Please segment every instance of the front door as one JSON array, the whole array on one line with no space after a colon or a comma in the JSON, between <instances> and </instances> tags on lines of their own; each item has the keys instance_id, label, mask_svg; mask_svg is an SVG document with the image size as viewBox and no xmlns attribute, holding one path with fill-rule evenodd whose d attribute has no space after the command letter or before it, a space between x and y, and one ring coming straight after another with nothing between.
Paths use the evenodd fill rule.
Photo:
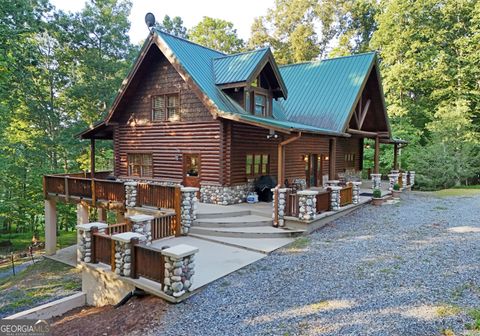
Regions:
<instances>
[{"instance_id":1,"label":"front door","mask_svg":"<svg viewBox=\"0 0 480 336\"><path fill-rule=\"evenodd\" d=\"M200 166L200 154L183 154L183 182L184 186L189 187L200 187L200 177L201 173Z\"/></svg>"}]
</instances>

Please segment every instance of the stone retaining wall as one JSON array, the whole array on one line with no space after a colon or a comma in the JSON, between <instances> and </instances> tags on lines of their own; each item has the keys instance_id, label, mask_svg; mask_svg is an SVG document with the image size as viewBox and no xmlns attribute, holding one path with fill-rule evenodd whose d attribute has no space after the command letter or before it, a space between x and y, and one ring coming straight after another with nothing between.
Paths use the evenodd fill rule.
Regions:
<instances>
[{"instance_id":1,"label":"stone retaining wall","mask_svg":"<svg viewBox=\"0 0 480 336\"><path fill-rule=\"evenodd\" d=\"M227 205L238 204L246 202L247 195L254 190L253 181L245 184L227 187L223 186L206 185L202 185L200 189L200 199L202 203L207 203L223 205Z\"/></svg>"}]
</instances>

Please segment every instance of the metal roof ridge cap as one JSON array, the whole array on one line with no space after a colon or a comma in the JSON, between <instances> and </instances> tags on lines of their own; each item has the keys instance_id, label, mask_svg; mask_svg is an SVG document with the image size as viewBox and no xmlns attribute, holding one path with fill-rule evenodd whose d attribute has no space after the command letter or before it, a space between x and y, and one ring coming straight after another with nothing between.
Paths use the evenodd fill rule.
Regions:
<instances>
[{"instance_id":1,"label":"metal roof ridge cap","mask_svg":"<svg viewBox=\"0 0 480 336\"><path fill-rule=\"evenodd\" d=\"M172 37L180 40L193 45L212 51L217 53L222 54L225 56L229 56L228 55L222 52L212 48L196 43L188 39L178 36L172 34L164 31L158 28L155 28L154 30L158 37L159 33L168 35ZM223 56L219 56L222 57L224 57Z\"/></svg>"}]
</instances>

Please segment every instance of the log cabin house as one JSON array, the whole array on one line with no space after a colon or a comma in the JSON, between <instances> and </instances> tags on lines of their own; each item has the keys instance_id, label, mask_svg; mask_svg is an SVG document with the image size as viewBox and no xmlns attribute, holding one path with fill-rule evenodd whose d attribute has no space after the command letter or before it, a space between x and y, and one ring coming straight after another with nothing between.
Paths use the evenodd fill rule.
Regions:
<instances>
[{"instance_id":1,"label":"log cabin house","mask_svg":"<svg viewBox=\"0 0 480 336\"><path fill-rule=\"evenodd\" d=\"M397 153L402 141L393 140L386 111L376 54L372 52L323 60L278 66L269 48L228 55L153 28L142 48L139 56L121 87L105 119L79 136L83 139L90 139L92 148L90 177L73 174L51 175L43 178L46 203L46 226L47 250L54 250L55 199L59 199L100 208L117 209L120 215L118 221L122 221L122 214L129 205L125 195L126 181L154 182L157 186L171 187L177 185L199 188L199 202L227 205L244 202L256 179L262 176L272 176L278 186L293 186L298 189L321 188L329 180L336 180L347 172L360 172L363 168L364 138L375 139L375 160L373 172L379 173L379 143L393 144L397 169ZM164 189L160 195L139 187L133 206L151 205L161 208L175 208L178 226L180 221L180 210L168 198L180 197L175 191ZM113 178L106 178L108 174L95 172L95 140L112 140L115 156ZM80 217L88 216L84 210Z\"/></svg>"},{"instance_id":2,"label":"log cabin house","mask_svg":"<svg viewBox=\"0 0 480 336\"><path fill-rule=\"evenodd\" d=\"M362 155L364 137L374 138L378 142L392 142L375 52L305 63L278 66L269 48L231 55L227 55L155 29L143 46L140 56L120 90L106 119L94 128L80 134L83 139L112 139L115 153L114 175L119 178L149 180L200 187L200 201L227 204L242 202L254 179L262 175L273 175L280 184L303 183L306 187L323 186L326 179L335 179L349 169L359 171L363 168Z\"/></svg>"}]
</instances>

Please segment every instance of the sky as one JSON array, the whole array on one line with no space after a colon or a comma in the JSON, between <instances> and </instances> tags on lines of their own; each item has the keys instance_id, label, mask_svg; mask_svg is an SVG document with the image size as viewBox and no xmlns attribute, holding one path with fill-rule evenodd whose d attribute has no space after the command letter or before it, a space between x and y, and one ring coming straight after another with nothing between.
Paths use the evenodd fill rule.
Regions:
<instances>
[{"instance_id":1,"label":"sky","mask_svg":"<svg viewBox=\"0 0 480 336\"><path fill-rule=\"evenodd\" d=\"M232 22L237 30L238 35L245 40L249 38L251 25L255 17L265 15L268 8L272 8L274 0L244 0L240 1L222 0L172 0L166 1L156 0L132 0L133 5L130 17L129 18L131 23L130 38L133 43L138 43L146 38L148 31L144 20L146 12L152 12L155 16L157 21L161 21L167 13L170 17L179 16L183 19L185 27L190 28L197 24L205 16L223 19ZM52 4L59 9L76 12L81 10L84 6L85 0L51 0Z\"/></svg>"}]
</instances>

